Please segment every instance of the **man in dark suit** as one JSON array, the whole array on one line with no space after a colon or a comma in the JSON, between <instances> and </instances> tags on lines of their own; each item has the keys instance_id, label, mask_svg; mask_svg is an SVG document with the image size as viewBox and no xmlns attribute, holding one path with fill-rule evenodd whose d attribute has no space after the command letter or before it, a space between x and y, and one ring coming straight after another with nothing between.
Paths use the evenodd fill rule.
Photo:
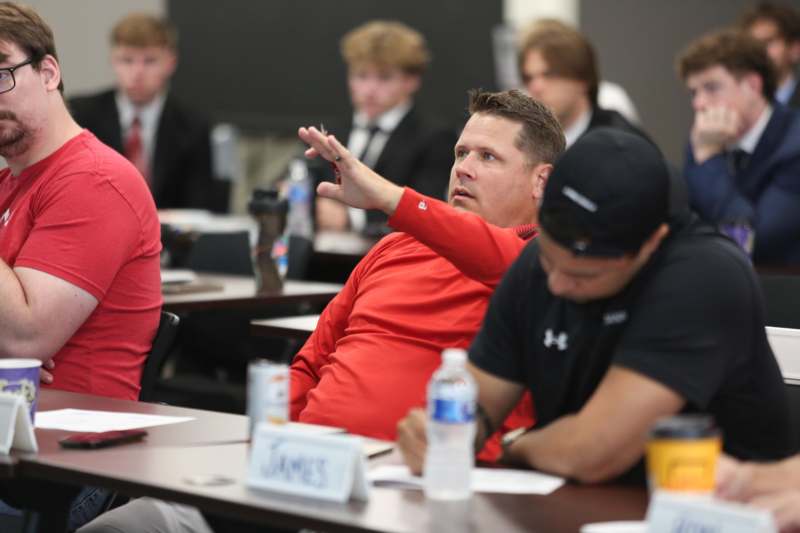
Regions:
<instances>
[{"instance_id":1,"label":"man in dark suit","mask_svg":"<svg viewBox=\"0 0 800 533\"><path fill-rule=\"evenodd\" d=\"M102 141L127 157L135 164L147 181L159 208L203 208L227 210L226 194L221 203L219 192L212 189L218 185L212 178L209 124L199 115L180 104L167 88L177 64L175 31L168 22L147 14L130 14L117 23L111 34L111 63L117 79L117 87L94 95L75 98L69 104L77 123L91 131Z\"/></svg>"},{"instance_id":2,"label":"man in dark suit","mask_svg":"<svg viewBox=\"0 0 800 533\"><path fill-rule=\"evenodd\" d=\"M572 27L554 19L544 19L534 23L526 32L519 48L518 61L521 76L529 94L549 107L559 120L564 130L568 147L590 129L598 127L611 127L623 130L649 139L643 131L633 125L618 112L599 107L597 101L599 75L593 47L583 35Z\"/></svg>"},{"instance_id":3,"label":"man in dark suit","mask_svg":"<svg viewBox=\"0 0 800 533\"><path fill-rule=\"evenodd\" d=\"M756 39L764 44L768 55L776 70L777 78L777 88L775 94L775 100L791 107L800 108L800 84L798 78L797 69L800 62L800 12L788 5L763 2L745 12L739 20L739 27Z\"/></svg>"},{"instance_id":4,"label":"man in dark suit","mask_svg":"<svg viewBox=\"0 0 800 533\"><path fill-rule=\"evenodd\" d=\"M692 206L705 219L718 225L752 253L755 264L779 265L800 263L800 114L795 110L774 103L775 73L762 43L743 33L730 30L707 35L690 44L678 59L678 72L688 88L695 114L684 170Z\"/></svg>"},{"instance_id":5,"label":"man in dark suit","mask_svg":"<svg viewBox=\"0 0 800 533\"><path fill-rule=\"evenodd\" d=\"M348 68L348 87L354 111L348 130L339 133L340 138L346 139L349 150L375 171L399 185L408 186L424 194L444 199L453 162L453 147L456 137L454 130L435 123L420 113L414 106L413 97L420 87L421 78L430 60L424 37L417 31L401 23L386 21L372 21L356 28L345 35L341 43L341 51ZM319 198L317 202L317 227L322 229L370 231L382 226L387 218L381 213L348 208L334 200Z\"/></svg>"}]
</instances>

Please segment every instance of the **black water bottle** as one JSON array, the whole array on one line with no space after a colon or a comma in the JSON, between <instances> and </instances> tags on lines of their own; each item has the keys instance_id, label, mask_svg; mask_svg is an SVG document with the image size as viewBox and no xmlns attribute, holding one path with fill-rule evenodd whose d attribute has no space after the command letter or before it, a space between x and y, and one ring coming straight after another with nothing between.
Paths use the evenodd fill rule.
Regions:
<instances>
[{"instance_id":1,"label":"black water bottle","mask_svg":"<svg viewBox=\"0 0 800 533\"><path fill-rule=\"evenodd\" d=\"M288 257L285 243L276 245L276 241L282 238L285 229L288 210L288 201L280 198L277 190L255 189L249 204L249 211L258 223L258 240L253 252L253 263L256 279L256 285L258 293L267 292L276 292L281 290ZM274 255L273 250L279 252Z\"/></svg>"}]
</instances>

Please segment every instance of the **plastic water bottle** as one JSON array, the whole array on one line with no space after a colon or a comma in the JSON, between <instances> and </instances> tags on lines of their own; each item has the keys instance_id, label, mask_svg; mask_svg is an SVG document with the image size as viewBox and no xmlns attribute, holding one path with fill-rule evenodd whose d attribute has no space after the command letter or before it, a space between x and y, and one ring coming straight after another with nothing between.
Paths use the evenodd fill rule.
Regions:
<instances>
[{"instance_id":1,"label":"plastic water bottle","mask_svg":"<svg viewBox=\"0 0 800 533\"><path fill-rule=\"evenodd\" d=\"M289 204L289 211L287 221L287 231L289 235L312 239L313 235L313 226L311 206L312 196L312 182L305 161L298 159L290 161L287 197Z\"/></svg>"},{"instance_id":2,"label":"plastic water bottle","mask_svg":"<svg viewBox=\"0 0 800 533\"><path fill-rule=\"evenodd\" d=\"M477 393L477 385L466 368L466 352L461 349L445 349L442 355L443 364L433 375L428 386L427 450L424 468L424 483L426 496L433 499L454 500L468 499L471 494L471 476L474 460L475 416Z\"/></svg>"}]
</instances>

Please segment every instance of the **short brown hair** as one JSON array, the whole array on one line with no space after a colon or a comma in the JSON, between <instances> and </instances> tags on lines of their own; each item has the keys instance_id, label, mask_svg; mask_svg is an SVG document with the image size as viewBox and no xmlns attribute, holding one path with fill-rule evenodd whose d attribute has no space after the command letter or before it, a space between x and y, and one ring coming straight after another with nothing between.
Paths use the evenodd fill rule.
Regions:
<instances>
[{"instance_id":1,"label":"short brown hair","mask_svg":"<svg viewBox=\"0 0 800 533\"><path fill-rule=\"evenodd\" d=\"M58 60L53 33L48 24L30 7L12 2L0 2L0 40L17 46L32 59L32 68L39 70L42 59L49 55ZM63 77L57 89L62 93L64 89ZM0 54L0 60L6 60L5 54Z\"/></svg>"},{"instance_id":2,"label":"short brown hair","mask_svg":"<svg viewBox=\"0 0 800 533\"><path fill-rule=\"evenodd\" d=\"M425 70L430 60L430 56L425 39L421 33L402 23L394 21L383 21L377 20L362 25L348 32L341 40L341 53L346 63L350 66L361 64L372 64L385 68L397 68L409 74L421 75Z\"/></svg>"},{"instance_id":3,"label":"short brown hair","mask_svg":"<svg viewBox=\"0 0 800 533\"><path fill-rule=\"evenodd\" d=\"M800 13L788 5L778 4L771 2L761 2L744 12L738 20L738 27L745 31L749 30L755 23L766 20L772 22L776 27L782 38L789 43L800 41Z\"/></svg>"},{"instance_id":4,"label":"short brown hair","mask_svg":"<svg viewBox=\"0 0 800 533\"><path fill-rule=\"evenodd\" d=\"M566 24L555 19L541 19L534 22L523 34L519 49L518 60L518 66L521 73L527 54L532 51L539 51L547 63L550 71L556 75L585 82L587 86L589 100L592 106L596 106L599 81L598 69L594 49L588 40L578 31Z\"/></svg>"},{"instance_id":5,"label":"short brown hair","mask_svg":"<svg viewBox=\"0 0 800 533\"><path fill-rule=\"evenodd\" d=\"M772 101L776 88L776 73L763 45L752 37L741 32L733 30L723 30L707 34L692 42L687 47L677 58L677 70L679 75L684 81L691 75L716 66L721 66L738 78L748 73L754 72L762 78L762 94L768 102Z\"/></svg>"},{"instance_id":6,"label":"short brown hair","mask_svg":"<svg viewBox=\"0 0 800 533\"><path fill-rule=\"evenodd\" d=\"M562 128L559 122L546 106L518 90L513 90L494 93L480 90L473 90L469 92L470 101L468 109L470 114L480 113L504 118L523 125L515 144L527 157L531 165L542 163L553 163L565 149L566 143Z\"/></svg>"},{"instance_id":7,"label":"short brown hair","mask_svg":"<svg viewBox=\"0 0 800 533\"><path fill-rule=\"evenodd\" d=\"M155 46L175 50L177 46L177 30L166 20L147 13L133 13L126 16L117 23L112 30L110 38L112 46L129 46L139 48Z\"/></svg>"}]
</instances>

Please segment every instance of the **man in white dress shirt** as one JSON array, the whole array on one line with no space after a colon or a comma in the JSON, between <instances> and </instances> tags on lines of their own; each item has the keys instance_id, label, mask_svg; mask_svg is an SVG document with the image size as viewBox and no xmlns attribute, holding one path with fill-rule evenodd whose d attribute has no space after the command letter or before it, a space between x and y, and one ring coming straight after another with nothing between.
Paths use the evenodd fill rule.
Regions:
<instances>
[{"instance_id":1,"label":"man in white dress shirt","mask_svg":"<svg viewBox=\"0 0 800 533\"><path fill-rule=\"evenodd\" d=\"M116 87L91 95L71 99L70 106L73 116L80 125L90 130L102 141L127 157L140 171L147 181L159 208L204 208L220 211L227 210L227 191L223 182L212 179L209 124L195 111L186 108L169 90L169 82L177 66L177 38L175 30L167 21L148 14L130 14L118 22L111 32L111 63L117 82Z\"/></svg>"},{"instance_id":2,"label":"man in white dress shirt","mask_svg":"<svg viewBox=\"0 0 800 533\"><path fill-rule=\"evenodd\" d=\"M529 26L521 39L518 54L518 65L522 80L529 94L549 107L559 120L564 131L568 147L589 130L596 127L612 127L647 138L645 134L617 111L600 107L599 102L600 77L594 49L589 41L574 28L556 19L539 19Z\"/></svg>"},{"instance_id":3,"label":"man in white dress shirt","mask_svg":"<svg viewBox=\"0 0 800 533\"><path fill-rule=\"evenodd\" d=\"M774 97L777 102L793 107L800 107L800 85L797 70L800 59L800 13L789 5L763 2L745 12L740 19L739 24L740 28L756 39L764 44L768 55L775 68L777 76L777 87Z\"/></svg>"},{"instance_id":4,"label":"man in white dress shirt","mask_svg":"<svg viewBox=\"0 0 800 533\"><path fill-rule=\"evenodd\" d=\"M348 32L341 41L341 52L348 69L348 88L354 111L349 132L340 132L340 138L347 139L347 148L372 169L400 185L407 185L427 195L444 198L450 169L453 163L453 147L456 138L455 131L424 119L414 107L414 96L420 88L430 57L424 37L417 31L401 23L392 21L371 21ZM382 226L385 221L383 214L348 208L334 200L319 198L316 205L317 227L321 229L361 231Z\"/></svg>"}]
</instances>

